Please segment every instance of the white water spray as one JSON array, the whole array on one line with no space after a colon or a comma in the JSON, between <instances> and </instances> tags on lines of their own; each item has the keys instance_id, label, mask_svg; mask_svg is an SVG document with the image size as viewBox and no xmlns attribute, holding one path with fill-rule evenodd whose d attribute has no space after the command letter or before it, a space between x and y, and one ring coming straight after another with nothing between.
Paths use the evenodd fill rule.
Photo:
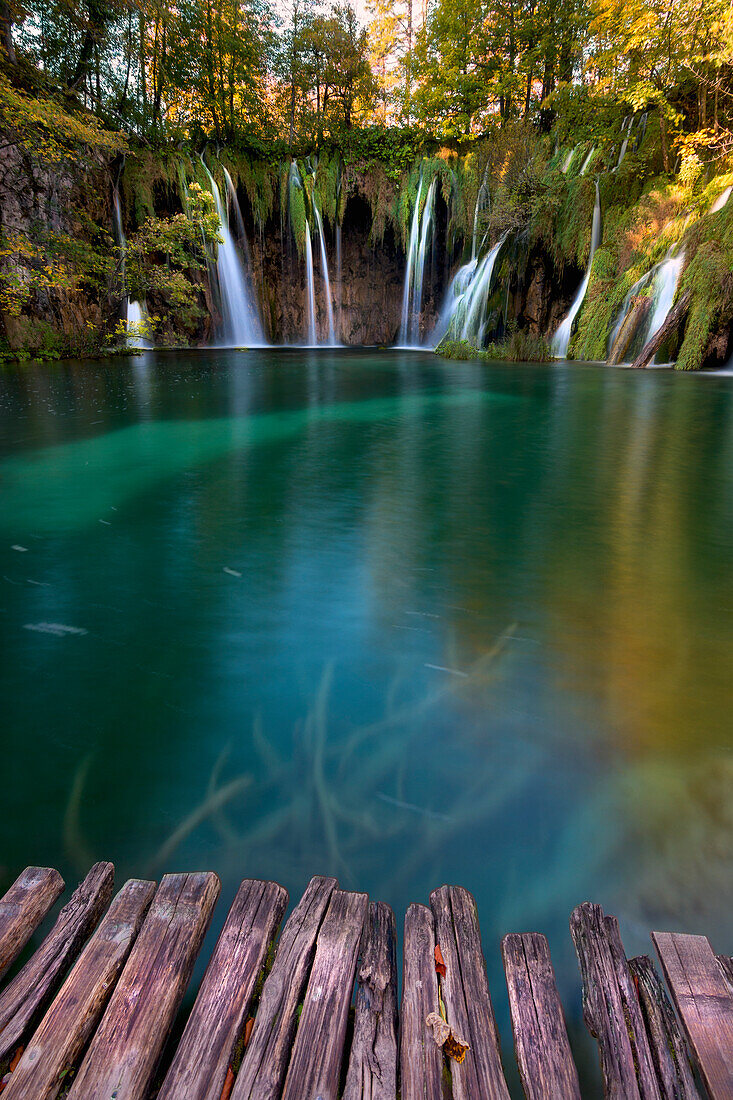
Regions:
<instances>
[{"instance_id":1,"label":"white water spray","mask_svg":"<svg viewBox=\"0 0 733 1100\"><path fill-rule=\"evenodd\" d=\"M336 345L336 340L332 299L327 257L322 219L314 195L312 204L320 246L321 262L328 321L328 344L332 346Z\"/></svg>"},{"instance_id":2,"label":"white water spray","mask_svg":"<svg viewBox=\"0 0 733 1100\"><path fill-rule=\"evenodd\" d=\"M222 346L244 347L263 344L263 337L258 315L248 287L243 266L228 224L227 212L222 201L218 186L212 174L202 161L215 202L220 225L219 230L221 238L217 253L217 269L224 325L222 335Z\"/></svg>"},{"instance_id":3,"label":"white water spray","mask_svg":"<svg viewBox=\"0 0 733 1100\"><path fill-rule=\"evenodd\" d=\"M728 186L718 197L711 206L709 213L714 213L724 208L727 203L733 189L733 187Z\"/></svg>"},{"instance_id":4,"label":"white water spray","mask_svg":"<svg viewBox=\"0 0 733 1100\"><path fill-rule=\"evenodd\" d=\"M591 270L594 254L600 242L601 232L601 219L600 198L598 181L595 182L596 196L593 214L590 251L585 275L568 313L559 326L552 340L552 350L555 357L561 359L566 357L571 336L573 323L585 297L590 279Z\"/></svg>"},{"instance_id":5,"label":"white water spray","mask_svg":"<svg viewBox=\"0 0 733 1100\"><path fill-rule=\"evenodd\" d=\"M403 305L399 341L402 346L420 346L420 324L425 264L429 241L432 237L434 221L434 203L437 181L437 176L430 184L423 209L419 210L422 190L422 178L420 181L412 220L408 251L408 256L403 296Z\"/></svg>"},{"instance_id":6,"label":"white water spray","mask_svg":"<svg viewBox=\"0 0 733 1100\"><path fill-rule=\"evenodd\" d=\"M132 299L126 294L124 301L125 324L127 333L126 343L129 348L140 350L151 349L153 345L140 333L147 331L148 315L146 304ZM113 195L113 201L116 235L121 254L121 259L123 283L125 279L125 260L127 245L126 237L123 229L119 191L116 184Z\"/></svg>"}]
</instances>

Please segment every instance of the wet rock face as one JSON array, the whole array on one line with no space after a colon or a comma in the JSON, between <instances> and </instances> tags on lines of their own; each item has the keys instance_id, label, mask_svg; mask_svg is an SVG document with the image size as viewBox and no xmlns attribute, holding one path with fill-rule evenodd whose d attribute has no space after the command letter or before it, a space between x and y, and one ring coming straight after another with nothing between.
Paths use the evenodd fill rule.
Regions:
<instances>
[{"instance_id":1,"label":"wet rock face","mask_svg":"<svg viewBox=\"0 0 733 1100\"><path fill-rule=\"evenodd\" d=\"M68 235L78 241L86 238L78 213L81 208L96 224L111 224L110 191L107 167L102 159L90 169L69 161L49 166L40 163L21 147L10 144L0 151L0 231L9 242L18 237L41 245L41 257L34 259L11 253L2 260L2 276L8 283L29 286L33 268L42 264L44 234ZM93 300L84 290L43 289L32 290L19 315L5 309L1 316L3 332L9 348L35 350L48 346L50 341L65 339L70 345L90 326L98 327L104 324L106 303Z\"/></svg>"},{"instance_id":2,"label":"wet rock face","mask_svg":"<svg viewBox=\"0 0 733 1100\"><path fill-rule=\"evenodd\" d=\"M340 268L335 227L325 224L325 235L336 339L351 346L389 344L395 341L400 327L405 259L402 249L389 232L382 243L373 247L369 241L370 224L363 211L350 200L340 237ZM282 232L279 224L269 226L262 234L254 232L250 240L255 282L266 333L273 342L296 343L307 341L308 313L305 258L299 256L289 231ZM316 327L319 340L324 341L328 335L328 319L324 278L318 240L313 238L314 289L316 308Z\"/></svg>"}]
</instances>

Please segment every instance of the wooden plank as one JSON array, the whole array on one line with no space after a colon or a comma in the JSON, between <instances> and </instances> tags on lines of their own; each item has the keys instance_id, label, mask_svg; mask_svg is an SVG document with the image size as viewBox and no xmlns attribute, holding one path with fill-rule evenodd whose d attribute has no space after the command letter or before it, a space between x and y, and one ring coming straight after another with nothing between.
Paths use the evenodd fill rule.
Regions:
<instances>
[{"instance_id":1,"label":"wooden plank","mask_svg":"<svg viewBox=\"0 0 733 1100\"><path fill-rule=\"evenodd\" d=\"M394 913L387 904L372 901L369 906L368 918L364 931L360 963L358 969L354 1030L343 1100L397 1100L397 1004L396 927Z\"/></svg>"},{"instance_id":2,"label":"wooden plank","mask_svg":"<svg viewBox=\"0 0 733 1100\"><path fill-rule=\"evenodd\" d=\"M713 1100L729 1100L733 1095L733 996L724 974L706 937L685 934L652 932L652 937L677 1009L703 1080Z\"/></svg>"},{"instance_id":3,"label":"wooden plank","mask_svg":"<svg viewBox=\"0 0 733 1100\"><path fill-rule=\"evenodd\" d=\"M722 969L725 977L733 992L733 956L718 955L716 958Z\"/></svg>"},{"instance_id":4,"label":"wooden plank","mask_svg":"<svg viewBox=\"0 0 733 1100\"><path fill-rule=\"evenodd\" d=\"M83 945L98 922L112 895L114 878L113 864L101 862L94 865L60 913L52 929L29 961L9 984L0 997L0 1067L6 1063L16 1048L37 1023L40 1013L55 993Z\"/></svg>"},{"instance_id":5,"label":"wooden plank","mask_svg":"<svg viewBox=\"0 0 733 1100\"><path fill-rule=\"evenodd\" d=\"M442 1086L443 1055L425 1022L428 1015L439 1010L438 987L434 953L435 945L434 919L430 909L420 904L411 904L405 916L403 949L403 984L401 1008L400 1054L401 1100L442 1100Z\"/></svg>"},{"instance_id":6,"label":"wooden plank","mask_svg":"<svg viewBox=\"0 0 733 1100\"><path fill-rule=\"evenodd\" d=\"M59 873L52 868L28 867L18 877L0 901L0 978L16 958L63 891L64 881Z\"/></svg>"},{"instance_id":7,"label":"wooden plank","mask_svg":"<svg viewBox=\"0 0 733 1100\"><path fill-rule=\"evenodd\" d=\"M268 951L287 907L288 893L273 881L245 880L240 886L203 979L200 990L177 1050L158 1096L158 1100L220 1100L227 1073L233 1061L236 1046L242 1036L257 982L265 963Z\"/></svg>"},{"instance_id":8,"label":"wooden plank","mask_svg":"<svg viewBox=\"0 0 733 1100\"><path fill-rule=\"evenodd\" d=\"M640 956L629 960L629 967L636 986L662 1096L666 1100L700 1100L700 1095L696 1087L685 1042L663 984L649 956Z\"/></svg>"},{"instance_id":9,"label":"wooden plank","mask_svg":"<svg viewBox=\"0 0 733 1100\"><path fill-rule=\"evenodd\" d=\"M436 940L441 949L447 972L440 982L447 1023L470 1046L462 1063L449 1058L454 1100L468 1100L480 1096L490 1097L494 1100L510 1100L502 1068L498 1033L491 1002L475 901L470 893L461 887L444 886L432 892L430 900L435 922Z\"/></svg>"},{"instance_id":10,"label":"wooden plank","mask_svg":"<svg viewBox=\"0 0 733 1100\"><path fill-rule=\"evenodd\" d=\"M550 1096L562 1100L580 1100L579 1079L570 1048L563 1011L557 988L547 940L542 934L506 934L501 945L505 971L517 1061L526 1100L546 1100Z\"/></svg>"},{"instance_id":11,"label":"wooden plank","mask_svg":"<svg viewBox=\"0 0 733 1100\"><path fill-rule=\"evenodd\" d=\"M230 1100L280 1100L297 1024L297 1010L303 996L315 953L317 936L337 884L334 878L314 877L284 927L272 969L264 984L253 1028Z\"/></svg>"},{"instance_id":12,"label":"wooden plank","mask_svg":"<svg viewBox=\"0 0 733 1100\"><path fill-rule=\"evenodd\" d=\"M130 951L155 891L155 882L129 880L115 898L96 931L92 936L28 1045L6 1088L4 1100L21 1100L32 1096L34 1100L54 1100L65 1085L68 1072L73 1069L97 1024Z\"/></svg>"},{"instance_id":13,"label":"wooden plank","mask_svg":"<svg viewBox=\"0 0 733 1100\"><path fill-rule=\"evenodd\" d=\"M220 890L219 878L211 873L164 875L99 1027L68 1095L71 1100L107 1099L113 1096L117 1100L143 1100L146 1096L170 1028L188 983Z\"/></svg>"},{"instance_id":14,"label":"wooden plank","mask_svg":"<svg viewBox=\"0 0 733 1100\"><path fill-rule=\"evenodd\" d=\"M368 895L335 890L318 936L315 955L283 1092L283 1100L336 1100L337 1096L348 1017L352 997L359 947L368 905Z\"/></svg>"},{"instance_id":15,"label":"wooden plank","mask_svg":"<svg viewBox=\"0 0 733 1100\"><path fill-rule=\"evenodd\" d=\"M659 1100L660 1092L639 1003L622 946L615 917L604 917L602 907L586 902L576 908L571 915L570 926L583 978L583 1008L586 1025L599 1044L605 1096L617 1100Z\"/></svg>"}]
</instances>

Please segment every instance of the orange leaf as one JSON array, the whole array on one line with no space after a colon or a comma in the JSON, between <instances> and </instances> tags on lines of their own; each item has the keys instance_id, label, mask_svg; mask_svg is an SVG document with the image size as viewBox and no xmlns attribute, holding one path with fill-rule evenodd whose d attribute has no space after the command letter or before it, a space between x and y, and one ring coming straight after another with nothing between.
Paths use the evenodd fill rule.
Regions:
<instances>
[{"instance_id":1,"label":"orange leaf","mask_svg":"<svg viewBox=\"0 0 733 1100\"><path fill-rule=\"evenodd\" d=\"M24 1050L24 1046L19 1046L16 1051L9 1065L9 1069L11 1072L15 1070L19 1062Z\"/></svg>"},{"instance_id":2,"label":"orange leaf","mask_svg":"<svg viewBox=\"0 0 733 1100\"><path fill-rule=\"evenodd\" d=\"M246 1048L249 1042L254 1023L254 1017L249 1017L246 1022L244 1032L244 1047Z\"/></svg>"},{"instance_id":3,"label":"orange leaf","mask_svg":"<svg viewBox=\"0 0 733 1100\"><path fill-rule=\"evenodd\" d=\"M231 1067L229 1067L227 1073L222 1091L220 1100L229 1100L235 1081L235 1077Z\"/></svg>"},{"instance_id":4,"label":"orange leaf","mask_svg":"<svg viewBox=\"0 0 733 1100\"><path fill-rule=\"evenodd\" d=\"M436 972L443 978L446 974L446 967L440 946L436 944L434 952Z\"/></svg>"}]
</instances>

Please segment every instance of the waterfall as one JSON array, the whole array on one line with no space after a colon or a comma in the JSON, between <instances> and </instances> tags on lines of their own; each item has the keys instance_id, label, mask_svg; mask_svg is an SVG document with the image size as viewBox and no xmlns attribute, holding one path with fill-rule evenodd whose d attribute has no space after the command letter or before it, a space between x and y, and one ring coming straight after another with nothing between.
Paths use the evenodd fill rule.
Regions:
<instances>
[{"instance_id":1,"label":"waterfall","mask_svg":"<svg viewBox=\"0 0 733 1100\"><path fill-rule=\"evenodd\" d=\"M450 285L438 324L433 332L431 341L436 345L446 335L455 340L464 341L477 348L483 346L485 334L485 312L490 292L496 260L507 237L505 233L486 255L478 263L474 258L459 269Z\"/></svg>"},{"instance_id":2,"label":"waterfall","mask_svg":"<svg viewBox=\"0 0 733 1100\"><path fill-rule=\"evenodd\" d=\"M608 343L608 353L610 354L631 307L631 302L648 283L652 275L652 271L649 271L633 284L626 296L620 311L610 333Z\"/></svg>"},{"instance_id":3,"label":"waterfall","mask_svg":"<svg viewBox=\"0 0 733 1100\"><path fill-rule=\"evenodd\" d=\"M622 142L618 160L614 170L615 172L620 167L625 156L627 149L633 124L634 117L633 114L628 117L628 128L626 125L626 117L622 125L621 133L623 134L626 128L626 135Z\"/></svg>"},{"instance_id":4,"label":"waterfall","mask_svg":"<svg viewBox=\"0 0 733 1100\"><path fill-rule=\"evenodd\" d=\"M320 242L321 263L324 283L324 292L326 301L328 322L328 343L333 347L336 343L333 308L326 250L322 219L314 195L312 203L318 237Z\"/></svg>"},{"instance_id":5,"label":"waterfall","mask_svg":"<svg viewBox=\"0 0 733 1100\"><path fill-rule=\"evenodd\" d=\"M408 249L407 262L403 293L402 317L399 338L400 344L406 345L408 337L409 313L413 266L418 248L420 217L420 203L422 188L422 174L419 181L416 199L412 217Z\"/></svg>"},{"instance_id":6,"label":"waterfall","mask_svg":"<svg viewBox=\"0 0 733 1100\"><path fill-rule=\"evenodd\" d=\"M477 252L477 245L478 223L480 214L485 207L488 194L487 180L489 167L489 163L487 161L484 172L482 181L477 196L474 213L472 240L472 249L471 258L475 259Z\"/></svg>"},{"instance_id":7,"label":"waterfall","mask_svg":"<svg viewBox=\"0 0 733 1100\"><path fill-rule=\"evenodd\" d=\"M339 340L343 340L342 333L342 252L341 248L342 242L341 236L342 232L340 223L337 222L335 230L336 252L336 280L337 324L337 336Z\"/></svg>"},{"instance_id":8,"label":"waterfall","mask_svg":"<svg viewBox=\"0 0 733 1100\"><path fill-rule=\"evenodd\" d=\"M567 174L575 154L577 146L570 150L565 160L561 170L563 174Z\"/></svg>"},{"instance_id":9,"label":"waterfall","mask_svg":"<svg viewBox=\"0 0 733 1100\"><path fill-rule=\"evenodd\" d=\"M728 186L718 197L711 206L709 213L714 213L724 208L728 200L733 189L731 186Z\"/></svg>"},{"instance_id":10,"label":"waterfall","mask_svg":"<svg viewBox=\"0 0 733 1100\"><path fill-rule=\"evenodd\" d=\"M423 210L420 212L420 201L422 190L422 178L420 181L412 220L408 251L408 257L403 295L403 305L399 340L402 346L420 346L420 323L425 263L428 241L432 234L434 217L434 203L437 181L437 176L430 184Z\"/></svg>"},{"instance_id":11,"label":"waterfall","mask_svg":"<svg viewBox=\"0 0 733 1100\"><path fill-rule=\"evenodd\" d=\"M561 359L566 357L571 336L573 323L585 297L589 283L594 253L600 241L601 231L601 216L599 186L596 179L596 196L593 214L590 250L586 273L568 313L556 331L552 341L552 348L554 356Z\"/></svg>"},{"instance_id":12,"label":"waterfall","mask_svg":"<svg viewBox=\"0 0 733 1100\"><path fill-rule=\"evenodd\" d=\"M664 323L673 303L681 270L685 257L684 249L677 252L678 245L672 245L665 259L655 270L653 289L653 297L654 303L648 328L644 341L645 345L657 333Z\"/></svg>"},{"instance_id":13,"label":"waterfall","mask_svg":"<svg viewBox=\"0 0 733 1100\"><path fill-rule=\"evenodd\" d=\"M263 329L257 303L257 296L252 274L253 268L251 252L235 185L227 168L222 166L226 182L230 208L234 211L237 227L239 243L244 253L245 263L243 269L247 303L251 314L255 340L264 344Z\"/></svg>"},{"instance_id":14,"label":"waterfall","mask_svg":"<svg viewBox=\"0 0 733 1100\"><path fill-rule=\"evenodd\" d=\"M151 349L153 345L140 334L141 329L147 329L148 315L146 304L131 300L128 294L124 300L124 311L127 334L126 344L129 348L141 350ZM125 282L125 260L127 245L126 237L123 229L119 188L115 185L113 196L113 201L116 237L121 255L121 269L123 277L123 285Z\"/></svg>"},{"instance_id":15,"label":"waterfall","mask_svg":"<svg viewBox=\"0 0 733 1100\"><path fill-rule=\"evenodd\" d=\"M263 344L263 337L256 309L248 289L246 276L232 235L229 228L227 213L214 177L202 160L203 166L209 181L219 220L220 243L217 252L217 270L224 325L222 335L222 346L244 347Z\"/></svg>"},{"instance_id":16,"label":"waterfall","mask_svg":"<svg viewBox=\"0 0 733 1100\"><path fill-rule=\"evenodd\" d=\"M308 310L308 333L307 340L308 346L317 346L315 294L312 246L309 223L306 216L305 228L306 285Z\"/></svg>"},{"instance_id":17,"label":"waterfall","mask_svg":"<svg viewBox=\"0 0 733 1100\"><path fill-rule=\"evenodd\" d=\"M580 176L584 176L592 158L596 150L595 144L590 150L584 160L581 167L580 172Z\"/></svg>"}]
</instances>

